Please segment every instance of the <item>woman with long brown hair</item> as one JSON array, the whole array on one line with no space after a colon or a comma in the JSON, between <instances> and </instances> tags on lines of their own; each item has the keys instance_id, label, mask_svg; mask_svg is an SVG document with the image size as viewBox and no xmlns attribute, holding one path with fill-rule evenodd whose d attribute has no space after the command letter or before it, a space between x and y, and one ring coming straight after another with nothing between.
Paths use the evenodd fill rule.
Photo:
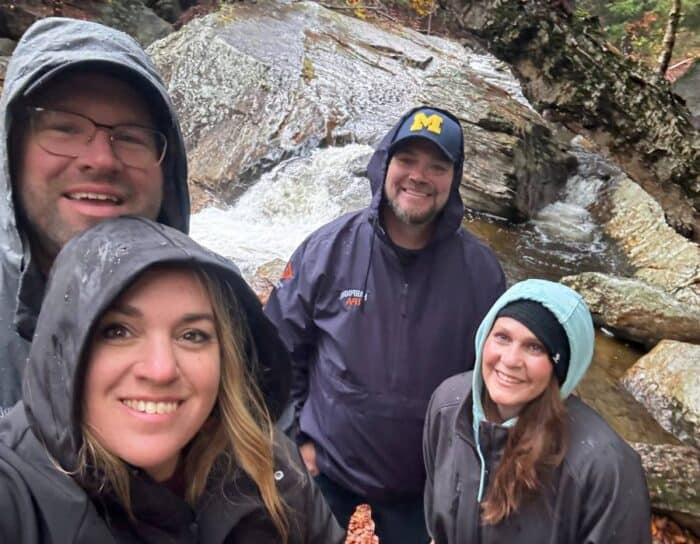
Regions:
<instances>
[{"instance_id":1,"label":"woman with long brown hair","mask_svg":"<svg viewBox=\"0 0 700 544\"><path fill-rule=\"evenodd\" d=\"M427 479L425 495L427 525L434 544L483 544L511 542L590 544L596 543L641 544L651 542L649 497L639 457L589 406L570 394L588 370L593 353L594 333L590 312L582 298L574 291L558 283L541 280L527 280L514 285L499 298L484 319L476 335L476 363L473 371L447 379L434 393L428 411L423 442Z\"/></svg>"},{"instance_id":2,"label":"woman with long brown hair","mask_svg":"<svg viewBox=\"0 0 700 544\"><path fill-rule=\"evenodd\" d=\"M344 536L304 467L293 443L274 430L273 422L287 400L290 375L288 356L255 296L232 264L198 245L182 233L142 218L122 218L103 222L70 241L55 260L27 364L22 401L0 423L0 541L27 544L58 542L181 543L341 543Z\"/></svg>"}]
</instances>

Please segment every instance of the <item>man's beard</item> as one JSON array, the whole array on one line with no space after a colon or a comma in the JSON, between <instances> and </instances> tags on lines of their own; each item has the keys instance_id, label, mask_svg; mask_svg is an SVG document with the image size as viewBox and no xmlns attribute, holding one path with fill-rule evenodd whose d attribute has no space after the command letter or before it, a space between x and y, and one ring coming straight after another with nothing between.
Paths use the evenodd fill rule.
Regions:
<instances>
[{"instance_id":1,"label":"man's beard","mask_svg":"<svg viewBox=\"0 0 700 544\"><path fill-rule=\"evenodd\" d=\"M398 220L407 225L418 226L423 226L429 224L437 217L441 210L437 209L434 199L430 208L421 212L412 213L409 211L402 208L396 200L388 195L385 190L384 195L387 203Z\"/></svg>"}]
</instances>

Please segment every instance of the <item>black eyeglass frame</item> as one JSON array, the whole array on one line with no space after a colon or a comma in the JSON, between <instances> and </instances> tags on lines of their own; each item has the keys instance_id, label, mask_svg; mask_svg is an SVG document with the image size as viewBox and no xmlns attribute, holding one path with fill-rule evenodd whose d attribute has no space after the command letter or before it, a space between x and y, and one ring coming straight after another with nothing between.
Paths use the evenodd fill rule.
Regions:
<instances>
[{"instance_id":1,"label":"black eyeglass frame","mask_svg":"<svg viewBox=\"0 0 700 544\"><path fill-rule=\"evenodd\" d=\"M109 125L98 123L84 115L68 111L29 105L24 107L33 134L39 135L40 131L36 125L38 116L44 113L56 113L74 116L89 122L93 128L89 137L81 144L86 148L94 139L99 128L105 130L109 136L110 146L115 156L126 165L138 168L146 168L162 164L167 152L168 143L166 135L162 132L153 128L132 123ZM154 156L155 160L144 164L132 164L128 158L125 162L121 152L115 149L114 131L126 127L130 127L145 131L154 136L156 144L156 150L160 150L159 154ZM47 146L40 136L37 140L38 145L47 152L56 155L71 158L78 158L82 153L67 153L53 149Z\"/></svg>"}]
</instances>

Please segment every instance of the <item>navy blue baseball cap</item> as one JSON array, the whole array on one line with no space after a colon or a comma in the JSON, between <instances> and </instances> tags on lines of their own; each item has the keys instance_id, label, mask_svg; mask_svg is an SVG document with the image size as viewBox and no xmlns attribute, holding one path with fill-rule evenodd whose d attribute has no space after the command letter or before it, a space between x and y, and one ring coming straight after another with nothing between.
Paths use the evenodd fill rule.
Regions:
<instances>
[{"instance_id":1,"label":"navy blue baseball cap","mask_svg":"<svg viewBox=\"0 0 700 544\"><path fill-rule=\"evenodd\" d=\"M398 130L394 140L389 149L389 155L393 154L398 145L410 139L423 138L435 143L450 161L455 163L462 154L462 129L458 122L443 112L430 108L425 107L416 110L404 121Z\"/></svg>"}]
</instances>

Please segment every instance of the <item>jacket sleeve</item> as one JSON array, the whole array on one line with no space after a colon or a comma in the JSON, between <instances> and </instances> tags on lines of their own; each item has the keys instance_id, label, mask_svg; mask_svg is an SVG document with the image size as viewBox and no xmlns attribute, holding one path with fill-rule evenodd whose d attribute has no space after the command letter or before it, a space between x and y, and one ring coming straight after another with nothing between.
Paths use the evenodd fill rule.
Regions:
<instances>
[{"instance_id":1,"label":"jacket sleeve","mask_svg":"<svg viewBox=\"0 0 700 544\"><path fill-rule=\"evenodd\" d=\"M345 530L340 527L318 487L309 475L308 471L304 470L305 478L307 479L306 490L306 511L309 517L308 544L344 544L346 535Z\"/></svg>"},{"instance_id":2,"label":"jacket sleeve","mask_svg":"<svg viewBox=\"0 0 700 544\"><path fill-rule=\"evenodd\" d=\"M431 539L434 539L431 523L433 516L433 489L435 458L435 451L439 433L439 426L434 423L435 416L434 414L435 392L432 396L428 406L423 432L423 455L426 477L424 492L424 512L427 531Z\"/></svg>"},{"instance_id":3,"label":"jacket sleeve","mask_svg":"<svg viewBox=\"0 0 700 544\"><path fill-rule=\"evenodd\" d=\"M38 531L41 524L36 516L32 497L24 481L14 468L7 463L4 459L0 459L0 513L0 542L23 544L34 544L40 542Z\"/></svg>"},{"instance_id":4,"label":"jacket sleeve","mask_svg":"<svg viewBox=\"0 0 700 544\"><path fill-rule=\"evenodd\" d=\"M278 484L284 500L289 507L290 517L290 544L301 541L305 544L343 544L345 540L345 532L337 522L318 487L306 469L299 454L298 448L285 436L278 434L276 440L279 446L278 454L283 461L281 465L289 476L284 478ZM252 539L245 542L254 542Z\"/></svg>"},{"instance_id":5,"label":"jacket sleeve","mask_svg":"<svg viewBox=\"0 0 700 544\"><path fill-rule=\"evenodd\" d=\"M314 300L318 282L312 270L312 256L308 256L307 241L294 252L264 309L266 315L277 327L280 337L291 355L292 365L291 405L287 409L280 427L299 444L305 442L307 437L300 435L298 428L298 419L299 413L308 395L309 379L309 362L315 351L316 328L313 317Z\"/></svg>"},{"instance_id":6,"label":"jacket sleeve","mask_svg":"<svg viewBox=\"0 0 700 544\"><path fill-rule=\"evenodd\" d=\"M625 444L610 444L599 449L592 457L586 480L582 483L586 490L582 502L577 541L583 544L651 544L651 513L647 485L639 456Z\"/></svg>"}]
</instances>

